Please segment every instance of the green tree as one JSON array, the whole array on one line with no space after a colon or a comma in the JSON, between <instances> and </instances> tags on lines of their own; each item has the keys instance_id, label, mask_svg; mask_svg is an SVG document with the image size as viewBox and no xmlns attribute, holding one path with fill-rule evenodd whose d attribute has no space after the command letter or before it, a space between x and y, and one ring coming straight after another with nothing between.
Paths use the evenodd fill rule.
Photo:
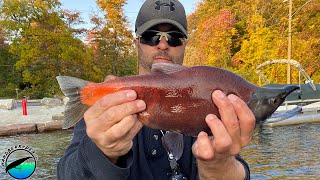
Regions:
<instances>
[{"instance_id":1,"label":"green tree","mask_svg":"<svg viewBox=\"0 0 320 180\"><path fill-rule=\"evenodd\" d=\"M5 0L1 7L1 13L4 20L2 22L5 32L10 35L10 52L19 58L16 64L16 70L22 73L22 80L25 85L23 94L37 98L45 96L52 96L60 91L55 78L58 75L69 75L81 77L83 74L83 64L86 52L86 48L80 39L74 37L75 33L79 33L70 27L70 23L80 20L76 18L70 20L70 15L60 10L60 2L56 0Z\"/></svg>"},{"instance_id":2,"label":"green tree","mask_svg":"<svg viewBox=\"0 0 320 180\"><path fill-rule=\"evenodd\" d=\"M96 25L91 29L87 38L91 49L92 57L91 78L96 81L101 81L106 75L111 74L119 76L131 75L136 73L136 60L133 48L133 38L132 33L129 29L129 25L127 21L123 12L123 7L127 1L123 0L114 0L104 1L98 0L97 3L101 9L104 13L104 18L93 17L91 21Z\"/></svg>"},{"instance_id":3,"label":"green tree","mask_svg":"<svg viewBox=\"0 0 320 180\"><path fill-rule=\"evenodd\" d=\"M6 35L2 30L2 28L0 28L0 82L1 86L0 91L0 97L14 97L15 95L15 90L18 86L20 79L20 75L16 72L15 67L16 60L17 60L15 56L9 52L9 45L6 41Z\"/></svg>"}]
</instances>

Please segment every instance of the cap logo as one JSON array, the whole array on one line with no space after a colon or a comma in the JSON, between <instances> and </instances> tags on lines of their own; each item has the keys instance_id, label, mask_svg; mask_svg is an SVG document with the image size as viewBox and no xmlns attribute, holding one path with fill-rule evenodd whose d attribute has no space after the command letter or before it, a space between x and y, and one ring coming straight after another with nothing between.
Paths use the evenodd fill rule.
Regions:
<instances>
[{"instance_id":1,"label":"cap logo","mask_svg":"<svg viewBox=\"0 0 320 180\"><path fill-rule=\"evenodd\" d=\"M156 5L155 9L158 10L162 9L161 8L161 6L168 6L170 9L170 11L174 11L175 9L175 7L173 6L175 6L173 2L170 1L170 3L161 3L160 1L156 1L155 3Z\"/></svg>"}]
</instances>

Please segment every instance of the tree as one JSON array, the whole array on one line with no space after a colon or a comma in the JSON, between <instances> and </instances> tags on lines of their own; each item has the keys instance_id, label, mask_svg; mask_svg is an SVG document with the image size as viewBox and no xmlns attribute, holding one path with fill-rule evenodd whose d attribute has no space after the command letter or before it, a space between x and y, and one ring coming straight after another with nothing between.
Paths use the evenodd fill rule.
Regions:
<instances>
[{"instance_id":1,"label":"tree","mask_svg":"<svg viewBox=\"0 0 320 180\"><path fill-rule=\"evenodd\" d=\"M91 77L96 81L102 81L105 76L109 74L118 75L116 76L131 75L136 73L136 60L132 45L133 43L132 41L133 37L131 32L129 29L129 25L124 15L123 11L123 7L127 1L123 0L111 0L107 1L97 0L97 3L101 9L104 13L104 18L99 18L95 16L90 20L96 25L90 31L87 40L91 48L92 56L93 57L92 64L92 72L94 72Z\"/></svg>"},{"instance_id":2,"label":"tree","mask_svg":"<svg viewBox=\"0 0 320 180\"><path fill-rule=\"evenodd\" d=\"M10 52L15 55L18 59L15 65L17 71L21 72L22 76L22 81L24 85L23 89L25 94L34 97L52 96L60 91L55 78L58 75L69 75L81 77L83 73L83 60L85 56L86 49L80 39L74 37L74 33L79 32L69 27L71 22L75 22L77 18L73 19L67 18L71 15L60 10L60 2L57 0L6 0L1 7L1 13L4 20L2 22L5 32L10 35Z\"/></svg>"},{"instance_id":3,"label":"tree","mask_svg":"<svg viewBox=\"0 0 320 180\"><path fill-rule=\"evenodd\" d=\"M237 31L234 27L235 20L230 9L226 6L218 3L214 1L204 1L199 4L196 12L188 17L189 25L190 37L188 41L188 45L186 55L185 64L190 65L198 65L202 64L220 67L226 67L231 66L231 60L233 49L233 39L236 35Z\"/></svg>"},{"instance_id":4,"label":"tree","mask_svg":"<svg viewBox=\"0 0 320 180\"><path fill-rule=\"evenodd\" d=\"M277 59L287 59L288 11L288 4L280 0L275 1L261 0L242 0L238 1L228 0L217 1L209 0L203 0L198 4L195 12L188 16L189 28L189 37L186 54L186 65L200 65L202 64L216 66L231 70L254 83L258 83L258 76L253 73L258 65L268 60ZM302 0L295 0L294 5L293 12L300 11L293 16L293 28L292 37L293 41L292 52L292 58L301 63L311 77L318 82L320 81L320 61L319 57L320 45L320 12L319 10L320 4L319 0L313 1L299 11L299 8L306 2ZM286 83L286 65L280 66L271 66L264 69L265 73L271 82L276 83ZM295 69L292 71L293 83L298 83L299 72Z\"/></svg>"},{"instance_id":5,"label":"tree","mask_svg":"<svg viewBox=\"0 0 320 180\"><path fill-rule=\"evenodd\" d=\"M3 31L1 27L0 29L0 82L1 86L0 91L0 97L14 97L15 93L15 89L17 88L17 84L19 84L20 78L19 74L16 73L15 69L16 57L12 54L9 51L9 44L6 42L7 40L6 34Z\"/></svg>"}]
</instances>

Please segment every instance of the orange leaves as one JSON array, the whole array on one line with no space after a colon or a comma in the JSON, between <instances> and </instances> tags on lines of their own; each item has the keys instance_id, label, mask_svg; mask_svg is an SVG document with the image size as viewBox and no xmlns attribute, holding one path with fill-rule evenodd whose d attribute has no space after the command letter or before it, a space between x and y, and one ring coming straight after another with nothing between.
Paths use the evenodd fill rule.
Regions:
<instances>
[{"instance_id":1,"label":"orange leaves","mask_svg":"<svg viewBox=\"0 0 320 180\"><path fill-rule=\"evenodd\" d=\"M231 28L234 23L234 20L231 11L227 9L222 9L217 16L210 16L212 17L208 19L206 23L207 23L207 29L219 29L223 30L229 28L230 26Z\"/></svg>"},{"instance_id":2,"label":"orange leaves","mask_svg":"<svg viewBox=\"0 0 320 180\"><path fill-rule=\"evenodd\" d=\"M286 59L288 51L288 4L281 1L255 0L238 1L232 0L222 1L206 0L202 0L198 5L196 11L188 16L190 37L188 41L185 62L186 65L199 65L203 64L221 67L229 69L234 69L239 74L255 83L257 82L258 75L250 73L255 71L256 67L265 61L275 59ZM292 33L292 58L301 63L309 75L314 79L320 79L320 33L319 29L320 21L319 1L313 1L305 6L297 13L293 16ZM266 73L275 83L280 82L285 82L286 78L286 67L279 67L275 68L270 68ZM294 11L298 9L307 1L303 0L296 0L294 3ZM293 71L292 76L295 84L298 76L297 71Z\"/></svg>"},{"instance_id":3,"label":"orange leaves","mask_svg":"<svg viewBox=\"0 0 320 180\"><path fill-rule=\"evenodd\" d=\"M126 0L97 0L97 3L101 9L104 13L104 17L109 27L112 28L114 33L116 34L118 33L122 34L124 33L128 34L128 22L125 16L123 11L123 7L126 3Z\"/></svg>"},{"instance_id":4,"label":"orange leaves","mask_svg":"<svg viewBox=\"0 0 320 180\"><path fill-rule=\"evenodd\" d=\"M209 5L205 3L201 5L208 7L207 12L216 12L213 14L199 14L195 13L190 16L189 20L197 24L192 24L192 27L197 27L192 33L188 43L187 54L185 61L187 65L201 65L201 64L217 66L222 67L230 63L231 51L230 51L232 43L231 39L233 35L237 34L237 30L233 28L235 21L232 14L231 10L227 9L222 9L217 11L213 9L209 9L213 6L206 6ZM198 54L197 56L193 56L190 54Z\"/></svg>"}]
</instances>

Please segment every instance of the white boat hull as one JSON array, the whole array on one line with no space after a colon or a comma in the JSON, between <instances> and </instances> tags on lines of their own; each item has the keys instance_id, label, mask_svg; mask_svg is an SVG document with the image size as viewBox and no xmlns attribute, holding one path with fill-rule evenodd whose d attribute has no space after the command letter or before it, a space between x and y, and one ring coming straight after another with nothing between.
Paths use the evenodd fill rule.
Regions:
<instances>
[{"instance_id":1,"label":"white boat hull","mask_svg":"<svg viewBox=\"0 0 320 180\"><path fill-rule=\"evenodd\" d=\"M320 123L320 102L316 102L302 107L302 109L301 113L298 114L289 118L278 121L274 118L270 118L266 120L266 122L262 125L267 126L272 126L270 127L277 126L283 126L300 124L305 123ZM284 109L292 109L296 107L294 106L290 106L289 108L287 107L281 107L277 109L284 112Z\"/></svg>"}]
</instances>

